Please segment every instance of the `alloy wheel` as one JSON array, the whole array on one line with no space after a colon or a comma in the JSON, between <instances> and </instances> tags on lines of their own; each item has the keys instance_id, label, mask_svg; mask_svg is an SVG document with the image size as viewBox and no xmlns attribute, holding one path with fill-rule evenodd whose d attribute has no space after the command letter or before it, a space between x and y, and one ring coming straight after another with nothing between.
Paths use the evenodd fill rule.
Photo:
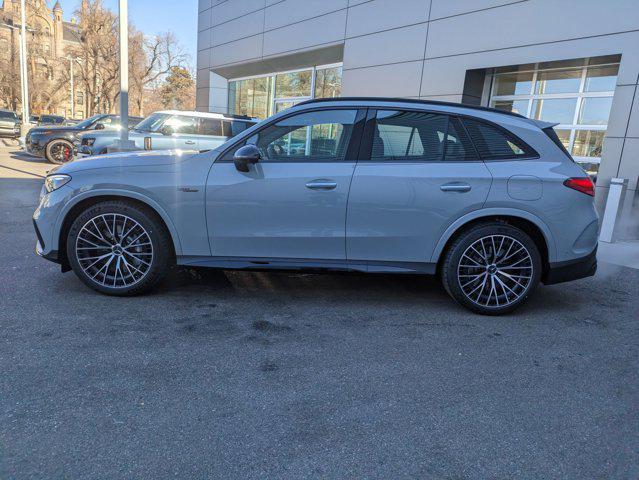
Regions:
<instances>
[{"instance_id":1,"label":"alloy wheel","mask_svg":"<svg viewBox=\"0 0 639 480\"><path fill-rule=\"evenodd\" d=\"M533 277L533 261L530 253L524 245L513 237L505 235L489 235L481 238L472 243L461 256L457 270L457 280L464 295L472 302L482 307L493 308L507 306L517 301L526 294L531 285Z\"/></svg>"},{"instance_id":2,"label":"alloy wheel","mask_svg":"<svg viewBox=\"0 0 639 480\"><path fill-rule=\"evenodd\" d=\"M71 159L72 155L71 147L65 143L61 142L54 144L51 148L51 154L54 159L59 163L66 163Z\"/></svg>"},{"instance_id":3,"label":"alloy wheel","mask_svg":"<svg viewBox=\"0 0 639 480\"><path fill-rule=\"evenodd\" d=\"M116 288L124 288L129 287L141 281L148 273L153 262L154 251L149 233L136 221L128 216L116 213L108 213L95 216L85 223L78 233L75 245L75 251L78 262L84 273L94 282L105 287Z\"/></svg>"}]
</instances>

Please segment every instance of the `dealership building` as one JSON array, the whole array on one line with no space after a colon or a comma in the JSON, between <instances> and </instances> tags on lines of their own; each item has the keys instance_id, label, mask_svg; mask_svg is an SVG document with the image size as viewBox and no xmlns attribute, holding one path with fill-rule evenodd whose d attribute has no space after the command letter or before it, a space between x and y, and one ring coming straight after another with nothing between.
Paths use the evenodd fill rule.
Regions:
<instances>
[{"instance_id":1,"label":"dealership building","mask_svg":"<svg viewBox=\"0 0 639 480\"><path fill-rule=\"evenodd\" d=\"M197 110L241 114L263 118L310 98L344 96L378 96L416 98L490 106L558 124L556 131L562 142L584 169L597 178L597 203L603 209L612 177L629 179L618 230L621 238L639 239L639 91L639 0L199 0L197 78Z\"/></svg>"}]
</instances>

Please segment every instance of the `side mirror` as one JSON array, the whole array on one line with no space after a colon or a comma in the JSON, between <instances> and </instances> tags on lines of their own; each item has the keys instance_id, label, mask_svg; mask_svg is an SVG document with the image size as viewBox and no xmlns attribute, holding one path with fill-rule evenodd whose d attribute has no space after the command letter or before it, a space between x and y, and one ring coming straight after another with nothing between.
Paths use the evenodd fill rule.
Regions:
<instances>
[{"instance_id":1,"label":"side mirror","mask_svg":"<svg viewBox=\"0 0 639 480\"><path fill-rule=\"evenodd\" d=\"M234 155L234 163L237 170L241 172L249 172L249 165L257 163L261 157L259 150L255 145L245 145L237 150Z\"/></svg>"},{"instance_id":2,"label":"side mirror","mask_svg":"<svg viewBox=\"0 0 639 480\"><path fill-rule=\"evenodd\" d=\"M166 136L170 136L174 134L174 128L168 125L165 125L160 128L160 133L161 133Z\"/></svg>"},{"instance_id":3,"label":"side mirror","mask_svg":"<svg viewBox=\"0 0 639 480\"><path fill-rule=\"evenodd\" d=\"M95 130L101 130L105 129L105 125L102 123L97 123L95 127Z\"/></svg>"}]
</instances>

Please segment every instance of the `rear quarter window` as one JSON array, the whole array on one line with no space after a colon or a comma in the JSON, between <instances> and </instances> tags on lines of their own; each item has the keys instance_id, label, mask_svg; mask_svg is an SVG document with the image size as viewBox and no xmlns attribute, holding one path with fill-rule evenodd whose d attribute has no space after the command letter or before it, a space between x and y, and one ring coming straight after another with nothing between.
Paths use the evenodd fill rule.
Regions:
<instances>
[{"instance_id":1,"label":"rear quarter window","mask_svg":"<svg viewBox=\"0 0 639 480\"><path fill-rule=\"evenodd\" d=\"M533 158L538 156L536 152L524 142L513 134L501 128L486 122L469 118L464 118L463 122L476 149L483 160L492 160L526 158Z\"/></svg>"}]
</instances>

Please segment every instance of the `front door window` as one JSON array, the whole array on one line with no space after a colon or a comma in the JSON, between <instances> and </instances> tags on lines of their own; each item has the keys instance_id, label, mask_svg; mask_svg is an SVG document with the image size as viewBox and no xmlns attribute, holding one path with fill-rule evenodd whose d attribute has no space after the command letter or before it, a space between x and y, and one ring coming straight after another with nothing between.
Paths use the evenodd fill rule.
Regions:
<instances>
[{"instance_id":1,"label":"front door window","mask_svg":"<svg viewBox=\"0 0 639 480\"><path fill-rule=\"evenodd\" d=\"M309 162L320 161L339 161L344 160L353 129L357 112L356 110L321 110L292 116L281 120L275 124L265 128L249 139L248 143L255 144L261 151L263 161L305 161Z\"/></svg>"}]
</instances>

